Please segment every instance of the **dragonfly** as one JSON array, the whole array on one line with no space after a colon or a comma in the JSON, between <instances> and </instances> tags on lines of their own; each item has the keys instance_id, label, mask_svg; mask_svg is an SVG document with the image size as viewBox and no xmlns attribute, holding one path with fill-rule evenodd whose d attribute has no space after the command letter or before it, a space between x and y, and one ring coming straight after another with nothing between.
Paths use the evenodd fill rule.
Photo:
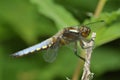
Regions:
<instances>
[{"instance_id":1,"label":"dragonfly","mask_svg":"<svg viewBox=\"0 0 120 80\"><path fill-rule=\"evenodd\" d=\"M43 41L42 42L27 48L17 52L13 54L12 55L12 56L17 57L26 55L34 52L43 50L47 50L47 51L43 57L45 60L45 61L49 62L53 62L56 58L57 54L57 52L60 46L65 45L72 43L76 44L75 45L74 48L74 52L76 56L77 56L81 59L85 61L85 59L78 54L77 51L77 42L79 41L82 48L83 46L83 45L82 41L85 40L83 41L88 41L86 38L88 37L91 31L90 27L88 27L89 24L93 24L97 22L92 22L94 23L89 23L85 25L80 25L82 26L78 25L78 26L67 27L61 30L57 33L51 37ZM98 22L102 22L104 21L100 21Z\"/></svg>"}]
</instances>

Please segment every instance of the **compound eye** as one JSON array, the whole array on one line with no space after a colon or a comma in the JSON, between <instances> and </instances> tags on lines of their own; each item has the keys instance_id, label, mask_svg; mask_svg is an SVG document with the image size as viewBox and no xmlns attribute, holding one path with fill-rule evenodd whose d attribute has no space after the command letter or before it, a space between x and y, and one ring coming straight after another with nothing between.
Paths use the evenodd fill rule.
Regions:
<instances>
[{"instance_id":1,"label":"compound eye","mask_svg":"<svg viewBox=\"0 0 120 80\"><path fill-rule=\"evenodd\" d=\"M87 27L83 27L80 29L82 37L87 37L90 33L90 29Z\"/></svg>"},{"instance_id":2,"label":"compound eye","mask_svg":"<svg viewBox=\"0 0 120 80\"><path fill-rule=\"evenodd\" d=\"M87 32L83 32L81 34L83 37L87 37L89 34Z\"/></svg>"}]
</instances>

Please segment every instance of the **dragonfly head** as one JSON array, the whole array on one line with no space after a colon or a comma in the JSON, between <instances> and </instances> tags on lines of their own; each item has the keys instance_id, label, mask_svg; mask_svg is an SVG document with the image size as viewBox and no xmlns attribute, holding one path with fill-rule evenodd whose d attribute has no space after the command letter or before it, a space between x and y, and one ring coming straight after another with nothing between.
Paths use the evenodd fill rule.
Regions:
<instances>
[{"instance_id":1,"label":"dragonfly head","mask_svg":"<svg viewBox=\"0 0 120 80\"><path fill-rule=\"evenodd\" d=\"M89 28L85 26L81 26L80 29L80 33L82 37L87 37L90 33L91 32L90 28Z\"/></svg>"}]
</instances>

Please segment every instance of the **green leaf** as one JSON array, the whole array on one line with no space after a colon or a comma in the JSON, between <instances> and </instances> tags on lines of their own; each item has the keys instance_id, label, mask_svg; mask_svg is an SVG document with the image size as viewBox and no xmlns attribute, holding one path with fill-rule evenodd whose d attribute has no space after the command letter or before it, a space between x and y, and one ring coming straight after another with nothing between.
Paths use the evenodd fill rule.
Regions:
<instances>
[{"instance_id":1,"label":"green leaf","mask_svg":"<svg viewBox=\"0 0 120 80\"><path fill-rule=\"evenodd\" d=\"M66 9L61 6L54 3L53 0L43 0L45 1L39 0L31 0L31 2L35 4L36 5L37 5L39 13L41 14L41 13L49 18L54 21L57 26L58 29L65 28L63 27L70 25L68 26L73 25L79 24L78 23L78 21L73 18L75 17L71 16L73 15L68 12L69 11L64 10Z\"/></svg>"},{"instance_id":2,"label":"green leaf","mask_svg":"<svg viewBox=\"0 0 120 80\"><path fill-rule=\"evenodd\" d=\"M46 35L50 34L49 35L54 33L55 32L55 28L50 28L51 27L53 26L52 22L43 16L37 13L37 11L34 7L36 6L34 6L28 2L19 0L18 1L14 0L10 0L6 2L5 0L3 1L4 0L0 1L0 14L2 18L0 19L5 21L1 24L5 24L6 26L6 31L4 28L4 33L2 30L1 35L6 33L9 29L10 28L12 32L9 34L10 35L1 36L4 37L9 37L11 34L11 33L14 33L18 36L20 36L25 42L30 43L28 44L35 43L37 41L37 37L40 35L46 34ZM48 29L51 31L46 30L49 28L51 29ZM7 24L9 25L6 25ZM8 30L7 29L8 27Z\"/></svg>"},{"instance_id":3,"label":"green leaf","mask_svg":"<svg viewBox=\"0 0 120 80\"><path fill-rule=\"evenodd\" d=\"M120 23L115 23L117 24L114 24L110 26L109 26L102 32L98 34L97 35L96 41L96 45L99 46L103 44L107 43L116 39L120 38L120 27L119 29Z\"/></svg>"},{"instance_id":4,"label":"green leaf","mask_svg":"<svg viewBox=\"0 0 120 80\"><path fill-rule=\"evenodd\" d=\"M120 24L118 20L117 22L118 18L119 16L120 18L120 9L116 10L118 11L114 11L110 13L108 13L106 12L101 14L98 18L91 17L91 19L90 20L86 20L85 23L92 22L96 22L95 24L91 24L90 28L91 28L92 31L97 33L95 43L96 43L95 46L99 46L103 44L107 43L116 39L120 38L120 31L119 33L120 29L119 28ZM101 21L99 20L103 20L106 22L102 23L98 22L98 24L97 21Z\"/></svg>"},{"instance_id":5,"label":"green leaf","mask_svg":"<svg viewBox=\"0 0 120 80\"><path fill-rule=\"evenodd\" d=\"M113 45L113 47L104 46L100 46L102 47L99 47L95 49L94 50L93 55L92 53L92 58L91 63L92 61L91 65L92 64L91 68L94 70L95 70L95 72L97 75L102 74L108 71L117 70L119 70L120 68L120 63L119 65L120 57L119 58L120 54L119 55L120 50L119 49L115 49Z\"/></svg>"},{"instance_id":6,"label":"green leaf","mask_svg":"<svg viewBox=\"0 0 120 80\"><path fill-rule=\"evenodd\" d=\"M105 21L106 24L110 24L115 21L120 17L120 9L118 9L118 10L110 12L105 12L100 15L101 16L97 18L100 20L101 20L101 19Z\"/></svg>"},{"instance_id":7,"label":"green leaf","mask_svg":"<svg viewBox=\"0 0 120 80\"><path fill-rule=\"evenodd\" d=\"M35 10L34 9L30 4L26 3L23 1L17 0L19 1L11 0L10 0L6 2L6 0L2 1L4 0L0 1L0 15L5 19L8 24L9 22L9 24L14 31L23 38L26 42L31 43L29 42L34 42L36 38L34 27L35 26L34 17L32 15L35 13L31 11Z\"/></svg>"}]
</instances>

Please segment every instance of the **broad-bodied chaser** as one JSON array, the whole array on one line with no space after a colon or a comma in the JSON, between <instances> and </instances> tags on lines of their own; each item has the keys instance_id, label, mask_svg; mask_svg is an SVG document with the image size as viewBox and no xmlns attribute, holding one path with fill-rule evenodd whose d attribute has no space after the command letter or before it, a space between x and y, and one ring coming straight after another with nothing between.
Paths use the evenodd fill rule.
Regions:
<instances>
[{"instance_id":1,"label":"broad-bodied chaser","mask_svg":"<svg viewBox=\"0 0 120 80\"><path fill-rule=\"evenodd\" d=\"M82 48L83 44L82 46L82 40L86 40L87 42L86 37L88 37L91 31L91 29L87 26L89 25L80 25L82 26L78 26L68 27L61 30L56 34L42 42L35 45L31 47L24 49L13 54L11 55L17 57L25 55L32 53L36 51L39 51L47 49L48 50L45 56L43 56L45 60L45 61L49 62L53 62L55 60L57 53L58 49L61 45L65 45L73 42L74 44L75 42L75 48L74 50L75 54L83 60L85 59L81 57L77 54L77 48L76 50L77 46L77 41L79 41L81 45ZM101 22L103 21L98 21ZM92 24L91 22L90 24Z\"/></svg>"}]
</instances>

